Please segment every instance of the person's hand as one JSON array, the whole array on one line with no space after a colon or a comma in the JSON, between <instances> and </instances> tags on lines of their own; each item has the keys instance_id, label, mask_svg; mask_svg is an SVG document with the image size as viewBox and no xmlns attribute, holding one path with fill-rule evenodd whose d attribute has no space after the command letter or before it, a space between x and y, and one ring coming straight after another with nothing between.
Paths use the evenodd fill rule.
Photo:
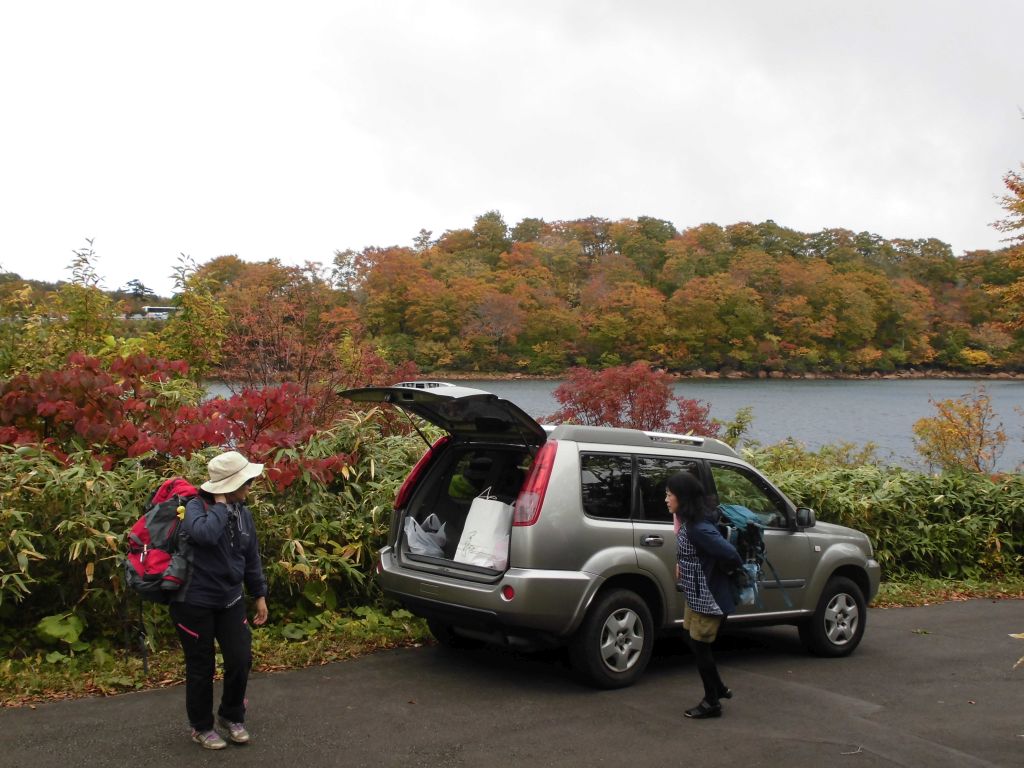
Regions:
<instances>
[{"instance_id":1,"label":"person's hand","mask_svg":"<svg viewBox=\"0 0 1024 768\"><path fill-rule=\"evenodd\" d=\"M265 624L268 618L268 609L265 597L260 597L255 600L255 608L256 612L253 621L253 625L260 626Z\"/></svg>"}]
</instances>

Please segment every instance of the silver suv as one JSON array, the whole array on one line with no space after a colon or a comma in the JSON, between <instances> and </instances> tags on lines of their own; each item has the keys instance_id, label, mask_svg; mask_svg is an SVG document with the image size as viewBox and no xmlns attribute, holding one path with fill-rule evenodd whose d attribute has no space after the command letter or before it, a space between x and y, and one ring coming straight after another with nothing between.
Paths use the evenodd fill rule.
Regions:
<instances>
[{"instance_id":1,"label":"silver suv","mask_svg":"<svg viewBox=\"0 0 1024 768\"><path fill-rule=\"evenodd\" d=\"M379 552L378 581L384 591L427 622L439 643L450 645L476 641L526 648L567 645L573 666L592 684L609 689L630 685L645 671L656 635L681 627L685 597L675 587L676 548L673 527L664 499L666 478L679 471L694 472L721 504L742 504L763 522L769 568L760 586L760 602L731 614L728 624L795 624L805 645L818 655L841 656L851 653L861 641L867 616L866 606L879 589L880 571L867 536L852 529L816 521L813 510L797 507L730 447L716 439L587 426L543 427L513 403L483 391L437 382L409 382L396 386L350 390L341 394L358 403L390 403L442 428L447 434L431 446L409 475L397 496L389 543Z\"/></svg>"}]
</instances>

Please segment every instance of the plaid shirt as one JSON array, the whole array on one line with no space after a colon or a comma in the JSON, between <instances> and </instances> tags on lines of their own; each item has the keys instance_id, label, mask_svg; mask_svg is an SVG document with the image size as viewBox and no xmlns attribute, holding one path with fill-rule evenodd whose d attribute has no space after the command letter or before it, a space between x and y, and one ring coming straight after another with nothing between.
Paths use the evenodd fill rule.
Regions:
<instances>
[{"instance_id":1,"label":"plaid shirt","mask_svg":"<svg viewBox=\"0 0 1024 768\"><path fill-rule=\"evenodd\" d=\"M688 605L692 611L707 615L720 615L724 613L717 603L707 583L704 572L696 551L687 534L686 526L681 526L677 534L677 559L680 567L681 581Z\"/></svg>"}]
</instances>

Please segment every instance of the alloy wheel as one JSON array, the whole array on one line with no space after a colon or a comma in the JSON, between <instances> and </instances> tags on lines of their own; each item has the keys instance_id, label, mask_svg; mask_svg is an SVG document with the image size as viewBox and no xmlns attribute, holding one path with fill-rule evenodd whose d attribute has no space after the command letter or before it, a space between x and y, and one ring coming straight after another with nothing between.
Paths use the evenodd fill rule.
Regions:
<instances>
[{"instance_id":1,"label":"alloy wheel","mask_svg":"<svg viewBox=\"0 0 1024 768\"><path fill-rule=\"evenodd\" d=\"M639 615L629 608L622 608L610 614L606 620L602 630L600 646L601 656L607 666L614 671L621 672L629 669L636 663L644 647L644 634L643 623Z\"/></svg>"}]
</instances>

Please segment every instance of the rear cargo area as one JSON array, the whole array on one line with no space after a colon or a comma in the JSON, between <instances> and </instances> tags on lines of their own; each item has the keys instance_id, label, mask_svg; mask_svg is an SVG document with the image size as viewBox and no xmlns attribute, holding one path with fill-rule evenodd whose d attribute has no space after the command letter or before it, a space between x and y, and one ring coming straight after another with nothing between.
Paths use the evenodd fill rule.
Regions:
<instances>
[{"instance_id":1,"label":"rear cargo area","mask_svg":"<svg viewBox=\"0 0 1024 768\"><path fill-rule=\"evenodd\" d=\"M504 570L506 564L501 557L503 546L506 559L514 503L528 471L532 455L522 447L461 447L449 450L432 465L411 496L402 525L403 529L399 540L400 552L414 560L441 561Z\"/></svg>"}]
</instances>

